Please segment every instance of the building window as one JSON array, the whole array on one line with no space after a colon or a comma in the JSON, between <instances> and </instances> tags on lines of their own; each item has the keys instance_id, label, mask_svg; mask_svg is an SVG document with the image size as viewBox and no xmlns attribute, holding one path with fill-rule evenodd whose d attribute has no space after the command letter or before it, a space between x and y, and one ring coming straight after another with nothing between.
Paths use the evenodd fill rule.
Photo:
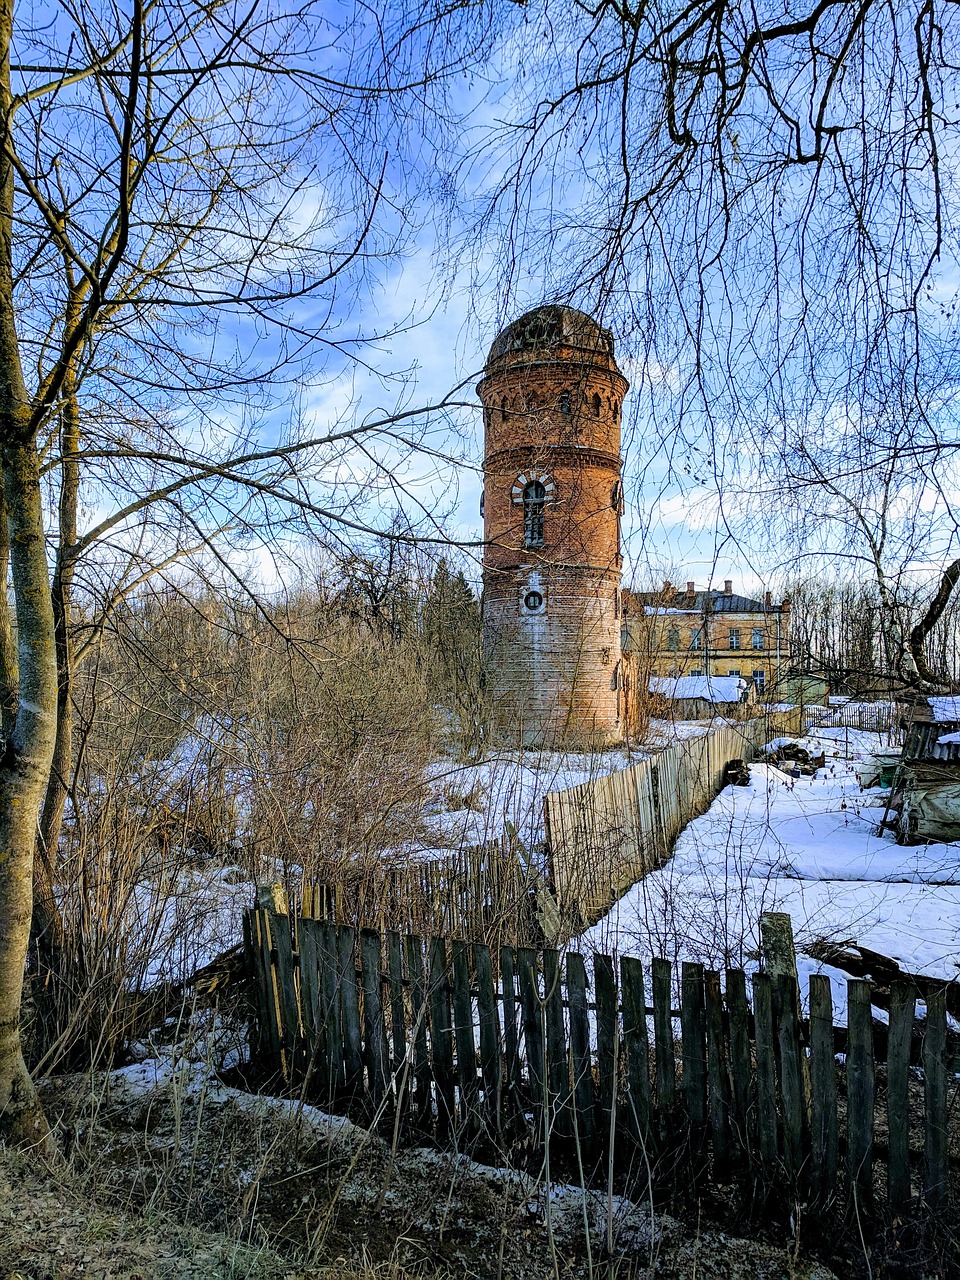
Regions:
<instances>
[{"instance_id":1,"label":"building window","mask_svg":"<svg viewBox=\"0 0 960 1280\"><path fill-rule=\"evenodd\" d=\"M544 484L538 480L533 480L526 485L523 491L524 543L527 548L541 547L544 543L544 514L546 491Z\"/></svg>"},{"instance_id":2,"label":"building window","mask_svg":"<svg viewBox=\"0 0 960 1280\"><path fill-rule=\"evenodd\" d=\"M675 627L670 627L667 632L667 648L671 651L678 651L680 644L680 634L679 629Z\"/></svg>"},{"instance_id":3,"label":"building window","mask_svg":"<svg viewBox=\"0 0 960 1280\"><path fill-rule=\"evenodd\" d=\"M614 618L620 618L620 593L619 588L616 588L614 592Z\"/></svg>"},{"instance_id":4,"label":"building window","mask_svg":"<svg viewBox=\"0 0 960 1280\"><path fill-rule=\"evenodd\" d=\"M602 403L600 395L595 393L592 399L592 404L593 416L598 419L601 415L601 411Z\"/></svg>"},{"instance_id":5,"label":"building window","mask_svg":"<svg viewBox=\"0 0 960 1280\"><path fill-rule=\"evenodd\" d=\"M728 669L728 676L736 677L740 677L742 673L740 669Z\"/></svg>"},{"instance_id":6,"label":"building window","mask_svg":"<svg viewBox=\"0 0 960 1280\"><path fill-rule=\"evenodd\" d=\"M567 390L565 390L560 393L559 401L560 405L560 411L565 414L571 414L571 393Z\"/></svg>"},{"instance_id":7,"label":"building window","mask_svg":"<svg viewBox=\"0 0 960 1280\"><path fill-rule=\"evenodd\" d=\"M690 634L690 650L702 650L702 630L699 628L692 628Z\"/></svg>"},{"instance_id":8,"label":"building window","mask_svg":"<svg viewBox=\"0 0 960 1280\"><path fill-rule=\"evenodd\" d=\"M543 595L539 591L531 590L524 596L524 607L531 612L536 612L542 609L544 601Z\"/></svg>"},{"instance_id":9,"label":"building window","mask_svg":"<svg viewBox=\"0 0 960 1280\"><path fill-rule=\"evenodd\" d=\"M506 398L501 399L500 409L501 421L505 421L507 417L507 402Z\"/></svg>"},{"instance_id":10,"label":"building window","mask_svg":"<svg viewBox=\"0 0 960 1280\"><path fill-rule=\"evenodd\" d=\"M753 671L753 681L758 693L762 694L765 690L765 671L762 669L757 669Z\"/></svg>"},{"instance_id":11,"label":"building window","mask_svg":"<svg viewBox=\"0 0 960 1280\"><path fill-rule=\"evenodd\" d=\"M739 628L729 630L729 648L732 650L739 650L741 646L741 633Z\"/></svg>"},{"instance_id":12,"label":"building window","mask_svg":"<svg viewBox=\"0 0 960 1280\"><path fill-rule=\"evenodd\" d=\"M751 634L751 645L754 650L763 650L765 646L764 632L763 628L753 628Z\"/></svg>"},{"instance_id":13,"label":"building window","mask_svg":"<svg viewBox=\"0 0 960 1280\"><path fill-rule=\"evenodd\" d=\"M703 676L703 671L699 668L694 668L688 673L692 676Z\"/></svg>"}]
</instances>

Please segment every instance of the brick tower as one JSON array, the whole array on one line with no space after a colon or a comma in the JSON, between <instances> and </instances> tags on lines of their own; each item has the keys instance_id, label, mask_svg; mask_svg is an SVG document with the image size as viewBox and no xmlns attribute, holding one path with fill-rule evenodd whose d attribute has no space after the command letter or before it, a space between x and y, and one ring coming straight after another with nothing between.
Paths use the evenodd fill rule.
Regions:
<instances>
[{"instance_id":1,"label":"brick tower","mask_svg":"<svg viewBox=\"0 0 960 1280\"><path fill-rule=\"evenodd\" d=\"M485 436L484 481L484 667L494 730L501 739L532 746L576 743L602 745L621 741L620 524L623 502L620 463L621 408L628 384L616 365L611 333L581 311L548 304L532 310L505 328L493 343L477 392L483 404Z\"/></svg>"}]
</instances>

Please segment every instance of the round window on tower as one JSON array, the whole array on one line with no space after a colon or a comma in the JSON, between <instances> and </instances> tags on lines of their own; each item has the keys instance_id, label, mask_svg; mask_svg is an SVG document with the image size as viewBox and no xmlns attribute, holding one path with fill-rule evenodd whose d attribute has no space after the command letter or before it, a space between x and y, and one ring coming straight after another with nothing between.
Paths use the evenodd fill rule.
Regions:
<instances>
[{"instance_id":1,"label":"round window on tower","mask_svg":"<svg viewBox=\"0 0 960 1280\"><path fill-rule=\"evenodd\" d=\"M537 613L543 611L544 602L544 598L541 592L537 590L530 590L525 595L523 599L524 609L530 613Z\"/></svg>"}]
</instances>

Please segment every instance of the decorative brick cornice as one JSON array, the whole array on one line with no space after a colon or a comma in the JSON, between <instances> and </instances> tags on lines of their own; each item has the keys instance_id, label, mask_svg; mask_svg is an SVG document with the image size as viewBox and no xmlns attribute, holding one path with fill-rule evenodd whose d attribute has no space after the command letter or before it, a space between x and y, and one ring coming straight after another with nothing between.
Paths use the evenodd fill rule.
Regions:
<instances>
[{"instance_id":1,"label":"decorative brick cornice","mask_svg":"<svg viewBox=\"0 0 960 1280\"><path fill-rule=\"evenodd\" d=\"M567 467L593 466L620 472L620 460L617 455L587 446L574 446L531 443L497 451L484 459L484 472L522 470L531 466L549 465L551 469Z\"/></svg>"}]
</instances>

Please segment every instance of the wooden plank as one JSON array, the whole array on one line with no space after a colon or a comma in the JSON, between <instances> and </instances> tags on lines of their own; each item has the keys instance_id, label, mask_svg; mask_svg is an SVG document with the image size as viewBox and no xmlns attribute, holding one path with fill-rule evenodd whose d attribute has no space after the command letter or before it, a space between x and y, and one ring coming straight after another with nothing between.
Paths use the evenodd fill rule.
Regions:
<instances>
[{"instance_id":1,"label":"wooden plank","mask_svg":"<svg viewBox=\"0 0 960 1280\"><path fill-rule=\"evenodd\" d=\"M502 1133L501 1099L502 1063L500 1044L500 1031L494 985L491 954L488 946L476 943L473 948L474 966L476 974L480 1048L481 1076L484 1094L484 1108L488 1127L496 1137Z\"/></svg>"},{"instance_id":2,"label":"wooden plank","mask_svg":"<svg viewBox=\"0 0 960 1280\"><path fill-rule=\"evenodd\" d=\"M776 1094L776 1055L775 1051L772 985L770 976L762 971L752 976L755 1031L757 1086L757 1113L760 1160L769 1174L776 1167L778 1152L778 1132Z\"/></svg>"},{"instance_id":3,"label":"wooden plank","mask_svg":"<svg viewBox=\"0 0 960 1280\"><path fill-rule=\"evenodd\" d=\"M716 1178L725 1178L730 1166L730 1085L723 1022L723 1004L719 971L707 970L704 976L704 984L706 1008L708 1101L711 1133L714 1157L714 1171Z\"/></svg>"},{"instance_id":4,"label":"wooden plank","mask_svg":"<svg viewBox=\"0 0 960 1280\"><path fill-rule=\"evenodd\" d=\"M873 1204L873 1133L875 1078L870 983L860 980L849 980L847 985L848 999L847 1092L847 1136L848 1174L855 1212L859 1215L870 1214Z\"/></svg>"},{"instance_id":5,"label":"wooden plank","mask_svg":"<svg viewBox=\"0 0 960 1280\"><path fill-rule=\"evenodd\" d=\"M451 942L452 998L458 1081L460 1090L460 1118L462 1126L476 1117L478 1098L477 1061L471 993L468 944L460 939Z\"/></svg>"},{"instance_id":6,"label":"wooden plank","mask_svg":"<svg viewBox=\"0 0 960 1280\"><path fill-rule=\"evenodd\" d=\"M728 1011L731 1089L730 1126L734 1157L749 1163L753 1148L753 1114L751 1110L751 1083L752 1079L749 1019L745 973L738 969L726 969L726 1002Z\"/></svg>"},{"instance_id":7,"label":"wooden plank","mask_svg":"<svg viewBox=\"0 0 960 1280\"><path fill-rule=\"evenodd\" d=\"M924 1198L929 1205L939 1205L948 1193L946 1020L946 988L931 982L928 986L926 996L926 1016L923 1040L924 1094Z\"/></svg>"},{"instance_id":8,"label":"wooden plank","mask_svg":"<svg viewBox=\"0 0 960 1280\"><path fill-rule=\"evenodd\" d=\"M682 1061L682 1094L687 1117L690 1147L695 1152L701 1148L705 1137L707 1118L707 1097L703 966L699 963L683 962L681 976L681 1039Z\"/></svg>"},{"instance_id":9,"label":"wooden plank","mask_svg":"<svg viewBox=\"0 0 960 1280\"><path fill-rule=\"evenodd\" d=\"M368 1089L374 1107L379 1108L385 1097L389 1075L389 1057L384 1022L382 994L381 951L380 934L374 930L364 929L361 933L360 942L363 1000L364 1059L367 1073Z\"/></svg>"},{"instance_id":10,"label":"wooden plank","mask_svg":"<svg viewBox=\"0 0 960 1280\"><path fill-rule=\"evenodd\" d=\"M253 911L245 908L241 918L244 962L246 970L253 980L253 1016L249 1023L249 1051L251 1063L261 1061L265 1055L263 1040L263 1030L265 1018L259 960L254 939Z\"/></svg>"},{"instance_id":11,"label":"wooden plank","mask_svg":"<svg viewBox=\"0 0 960 1280\"><path fill-rule=\"evenodd\" d=\"M798 1195L799 1181L805 1162L808 1143L808 1122L804 1081L804 1056L801 1043L798 1010L798 983L792 975L780 974L773 977L776 1003L783 1123L783 1154L787 1176Z\"/></svg>"},{"instance_id":12,"label":"wooden plank","mask_svg":"<svg viewBox=\"0 0 960 1280\"><path fill-rule=\"evenodd\" d=\"M404 996L403 941L399 931L389 931L386 936L388 956L392 1054L392 1069L397 1079L397 1084L400 1088L408 1067L406 1015Z\"/></svg>"},{"instance_id":13,"label":"wooden plank","mask_svg":"<svg viewBox=\"0 0 960 1280\"><path fill-rule=\"evenodd\" d=\"M547 948L542 953L543 964L546 1046L551 1122L551 1132L561 1138L569 1138L571 1131L569 1108L569 1076L563 1006L563 992L558 951Z\"/></svg>"},{"instance_id":14,"label":"wooden plank","mask_svg":"<svg viewBox=\"0 0 960 1280\"><path fill-rule=\"evenodd\" d=\"M515 962L514 948L510 946L500 946L501 1000L503 1012L503 1023L505 1066L505 1088L511 1097L511 1108L516 1115L523 1110L518 1037Z\"/></svg>"},{"instance_id":15,"label":"wooden plank","mask_svg":"<svg viewBox=\"0 0 960 1280\"><path fill-rule=\"evenodd\" d=\"M317 922L311 918L301 918L298 923L298 938L300 958L300 998L305 1047L305 1076L312 1090L319 1090L321 1096L327 1096L327 1059L321 1011L319 960L316 932Z\"/></svg>"},{"instance_id":16,"label":"wooden plank","mask_svg":"<svg viewBox=\"0 0 960 1280\"><path fill-rule=\"evenodd\" d=\"M628 1120L633 1136L645 1151L650 1147L650 1107L649 1044L642 963L634 957L622 957L620 963L623 1016L623 1033L626 1058Z\"/></svg>"},{"instance_id":17,"label":"wooden plank","mask_svg":"<svg viewBox=\"0 0 960 1280\"><path fill-rule=\"evenodd\" d=\"M437 1092L437 1124L440 1137L446 1137L452 1132L456 1117L455 1098L456 1090L453 1037L450 1008L450 991L445 940L439 936L433 936L430 946L429 976L430 1042L433 1074Z\"/></svg>"},{"instance_id":18,"label":"wooden plank","mask_svg":"<svg viewBox=\"0 0 960 1280\"><path fill-rule=\"evenodd\" d=\"M428 1024L429 1020L426 979L424 971L422 938L411 933L405 939L406 965L409 977L412 1032L413 1071L415 1084L415 1105L418 1121L423 1125L432 1114L431 1071L428 1047Z\"/></svg>"},{"instance_id":19,"label":"wooden plank","mask_svg":"<svg viewBox=\"0 0 960 1280\"><path fill-rule=\"evenodd\" d=\"M351 1093L361 1090L363 1085L363 1062L358 980L355 956L355 930L350 926L335 926L339 983L340 1019L343 1040L344 1088Z\"/></svg>"},{"instance_id":20,"label":"wooden plank","mask_svg":"<svg viewBox=\"0 0 960 1280\"><path fill-rule=\"evenodd\" d=\"M525 1054L534 1120L535 1141L542 1141L544 1134L544 1119L546 1112L546 1092L544 1008L540 997L535 952L528 948L519 948L516 952L516 966L523 1026Z\"/></svg>"},{"instance_id":21,"label":"wooden plank","mask_svg":"<svg viewBox=\"0 0 960 1280\"><path fill-rule=\"evenodd\" d=\"M813 974L809 981L810 1059L811 1087L812 1167L811 1187L815 1203L824 1209L835 1199L837 1192L838 1145L837 1081L831 983L827 975Z\"/></svg>"},{"instance_id":22,"label":"wooden plank","mask_svg":"<svg viewBox=\"0 0 960 1280\"><path fill-rule=\"evenodd\" d=\"M911 1198L911 1182L909 1158L909 1064L916 1000L913 985L904 981L896 981L891 984L887 1052L887 1113L889 1150L888 1173L888 1190L889 1208L892 1215L899 1216L908 1208Z\"/></svg>"},{"instance_id":23,"label":"wooden plank","mask_svg":"<svg viewBox=\"0 0 960 1280\"><path fill-rule=\"evenodd\" d=\"M655 1050L655 1068L659 1125L661 1136L666 1137L672 1126L671 1114L675 1106L676 1072L673 1026L671 1013L672 987L671 965L664 959L655 957L652 961L652 989L654 1016Z\"/></svg>"},{"instance_id":24,"label":"wooden plank","mask_svg":"<svg viewBox=\"0 0 960 1280\"><path fill-rule=\"evenodd\" d=\"M312 922L318 959L319 981L319 1003L318 1019L321 1029L319 1034L327 1062L324 1096L332 1104L335 1094L345 1086L345 1065L340 1010L340 974L335 926L327 920Z\"/></svg>"},{"instance_id":25,"label":"wooden plank","mask_svg":"<svg viewBox=\"0 0 960 1280\"><path fill-rule=\"evenodd\" d=\"M568 952L566 958L566 980L570 1027L570 1065L572 1089L575 1108L574 1131L579 1144L582 1165L585 1172L593 1168L596 1152L595 1109L596 1102L591 1059L587 1002L587 977L585 964L581 954Z\"/></svg>"},{"instance_id":26,"label":"wooden plank","mask_svg":"<svg viewBox=\"0 0 960 1280\"><path fill-rule=\"evenodd\" d=\"M616 1117L618 1031L616 982L612 958L602 954L594 954L593 961L596 1009L599 1119L598 1134L601 1148L605 1153L610 1151L614 1142Z\"/></svg>"},{"instance_id":27,"label":"wooden plank","mask_svg":"<svg viewBox=\"0 0 960 1280\"><path fill-rule=\"evenodd\" d=\"M282 1073L283 1067L281 1032L281 1018L272 957L269 917L267 910L257 909L251 914L251 933L258 980L257 985L261 1017L261 1038L272 1070Z\"/></svg>"},{"instance_id":28,"label":"wooden plank","mask_svg":"<svg viewBox=\"0 0 960 1280\"><path fill-rule=\"evenodd\" d=\"M287 1071L290 1079L302 1077L304 1059L291 924L289 915L271 914L271 930L281 1022L282 1043L286 1055Z\"/></svg>"}]
</instances>

